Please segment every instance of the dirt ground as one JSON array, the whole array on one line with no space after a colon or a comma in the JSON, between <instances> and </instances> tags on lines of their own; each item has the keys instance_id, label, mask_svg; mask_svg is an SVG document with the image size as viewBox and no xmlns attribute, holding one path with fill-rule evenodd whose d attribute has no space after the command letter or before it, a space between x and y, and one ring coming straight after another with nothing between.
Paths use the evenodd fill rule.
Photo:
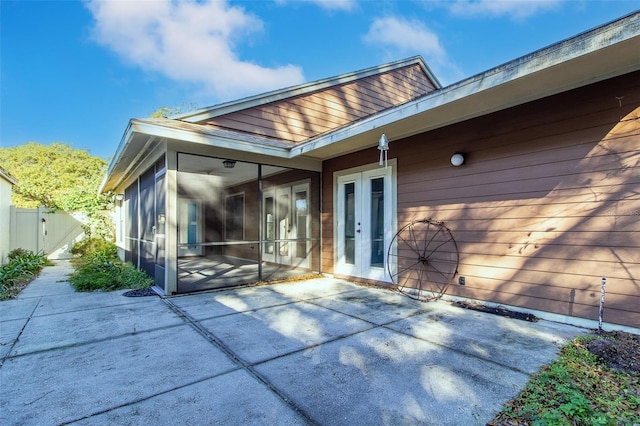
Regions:
<instances>
[{"instance_id":1,"label":"dirt ground","mask_svg":"<svg viewBox=\"0 0 640 426\"><path fill-rule=\"evenodd\" d=\"M610 368L631 374L640 374L640 335L619 331L614 331L610 332L602 332L602 338L589 341L586 345L587 349L592 353L598 356L601 361Z\"/></svg>"}]
</instances>

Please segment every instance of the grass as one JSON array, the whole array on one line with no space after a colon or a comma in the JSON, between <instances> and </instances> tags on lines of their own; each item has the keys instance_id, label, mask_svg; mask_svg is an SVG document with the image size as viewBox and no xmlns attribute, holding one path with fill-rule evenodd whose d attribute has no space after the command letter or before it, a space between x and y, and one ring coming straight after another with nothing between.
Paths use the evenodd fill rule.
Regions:
<instances>
[{"instance_id":1,"label":"grass","mask_svg":"<svg viewBox=\"0 0 640 426\"><path fill-rule=\"evenodd\" d=\"M69 276L69 281L76 290L86 292L99 290L106 291L112 291L122 289L135 289L148 288L153 284L153 280L145 273L137 269L130 263L124 263L118 258L116 245L97 239L92 239L85 241L73 248L72 252L81 256L74 260L75 271Z\"/></svg>"},{"instance_id":2,"label":"grass","mask_svg":"<svg viewBox=\"0 0 640 426\"><path fill-rule=\"evenodd\" d=\"M576 338L562 348L557 360L534 375L520 395L508 403L493 421L487 424L496 426L517 425L549 426L560 425L640 425L640 372L620 372L606 366L601 358L590 352L586 345L594 339L606 339L612 337L591 335Z\"/></svg>"},{"instance_id":3,"label":"grass","mask_svg":"<svg viewBox=\"0 0 640 426\"><path fill-rule=\"evenodd\" d=\"M51 265L51 263L43 253L34 253L33 251L18 248L10 252L7 257L9 261L7 264L0 266L0 300L5 300L10 299L16 296L34 279L44 266Z\"/></svg>"}]
</instances>

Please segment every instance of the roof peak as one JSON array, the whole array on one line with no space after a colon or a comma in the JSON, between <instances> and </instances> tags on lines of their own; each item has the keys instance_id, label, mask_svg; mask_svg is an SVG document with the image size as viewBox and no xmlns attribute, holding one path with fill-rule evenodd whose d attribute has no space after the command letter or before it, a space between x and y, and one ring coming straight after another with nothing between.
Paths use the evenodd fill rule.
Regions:
<instances>
[{"instance_id":1,"label":"roof peak","mask_svg":"<svg viewBox=\"0 0 640 426\"><path fill-rule=\"evenodd\" d=\"M355 71L350 72L331 77L271 91L256 95L191 111L171 118L190 122L197 122L244 109L261 105L305 94L362 79L371 76L381 74L401 68L417 64L438 90L442 87L440 83L427 65L421 56L417 55L404 59L390 62Z\"/></svg>"}]
</instances>

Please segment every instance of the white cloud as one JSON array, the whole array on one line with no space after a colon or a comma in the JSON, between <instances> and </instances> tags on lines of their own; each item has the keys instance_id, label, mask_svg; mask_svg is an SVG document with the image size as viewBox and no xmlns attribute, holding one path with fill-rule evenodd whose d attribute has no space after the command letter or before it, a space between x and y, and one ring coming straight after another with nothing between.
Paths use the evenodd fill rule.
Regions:
<instances>
[{"instance_id":1,"label":"white cloud","mask_svg":"<svg viewBox=\"0 0 640 426\"><path fill-rule=\"evenodd\" d=\"M464 16L489 15L487 16L508 16L515 19L523 19L543 11L555 8L565 0L457 0L451 3L446 3L453 14Z\"/></svg>"},{"instance_id":2,"label":"white cloud","mask_svg":"<svg viewBox=\"0 0 640 426\"><path fill-rule=\"evenodd\" d=\"M157 72L177 81L198 84L218 98L230 98L274 89L304 82L302 70L294 65L269 68L240 59L234 51L234 45L243 41L250 33L262 30L262 22L256 17L246 13L241 7L233 7L222 1L212 0L175 2L171 0L155 0L151 1L93 1L87 5L95 19L94 36L97 41L109 48L127 61L147 71Z\"/></svg>"},{"instance_id":3,"label":"white cloud","mask_svg":"<svg viewBox=\"0 0 640 426\"><path fill-rule=\"evenodd\" d=\"M364 41L381 49L388 52L389 59L399 59L410 56L419 55L423 56L427 64L434 72L440 81L445 84L459 78L462 74L456 66L452 64L436 33L427 28L420 20L408 20L392 16L388 17L375 19L364 36Z\"/></svg>"},{"instance_id":4,"label":"white cloud","mask_svg":"<svg viewBox=\"0 0 640 426\"><path fill-rule=\"evenodd\" d=\"M415 20L406 20L397 17L375 18L363 40L371 44L377 44L383 47L387 47L414 54L423 53L429 56L439 58L444 58L446 54L439 41L437 34L429 30L422 22Z\"/></svg>"},{"instance_id":5,"label":"white cloud","mask_svg":"<svg viewBox=\"0 0 640 426\"><path fill-rule=\"evenodd\" d=\"M312 3L324 9L332 11L350 11L355 9L357 5L357 0L275 0L276 3L280 5L285 5L289 4L293 1L298 3L303 2Z\"/></svg>"},{"instance_id":6,"label":"white cloud","mask_svg":"<svg viewBox=\"0 0 640 426\"><path fill-rule=\"evenodd\" d=\"M357 4L357 0L308 0L311 2L316 4L320 7L329 10L336 10L349 11L355 9Z\"/></svg>"}]
</instances>

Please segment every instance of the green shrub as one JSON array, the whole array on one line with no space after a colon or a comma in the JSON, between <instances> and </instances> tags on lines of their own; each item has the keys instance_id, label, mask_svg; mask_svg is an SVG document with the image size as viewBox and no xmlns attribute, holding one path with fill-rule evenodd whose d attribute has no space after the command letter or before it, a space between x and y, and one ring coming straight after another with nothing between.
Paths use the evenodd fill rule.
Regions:
<instances>
[{"instance_id":1,"label":"green shrub","mask_svg":"<svg viewBox=\"0 0 640 426\"><path fill-rule=\"evenodd\" d=\"M5 300L14 297L41 271L44 266L51 264L42 251L39 253L19 248L11 251L7 256L9 261L7 264L0 266L0 300Z\"/></svg>"},{"instance_id":2,"label":"green shrub","mask_svg":"<svg viewBox=\"0 0 640 426\"><path fill-rule=\"evenodd\" d=\"M146 288L153 286L153 279L149 277L146 273L138 269L132 264L128 262L123 264L120 270L120 275L119 280L121 284L122 288L129 288L133 289Z\"/></svg>"},{"instance_id":3,"label":"green shrub","mask_svg":"<svg viewBox=\"0 0 640 426\"><path fill-rule=\"evenodd\" d=\"M111 246L115 248L115 245L109 242L102 238L93 237L91 238L87 238L75 243L71 250L71 253L77 256L84 256L89 255L95 252L108 247Z\"/></svg>"},{"instance_id":4,"label":"green shrub","mask_svg":"<svg viewBox=\"0 0 640 426\"><path fill-rule=\"evenodd\" d=\"M78 253L83 252L82 258L78 259L76 270L69 276L69 281L77 291L93 291L98 290L109 291L132 288L133 289L150 287L154 282L147 274L137 269L130 263L122 263L117 254L117 248L114 243L91 241L77 249Z\"/></svg>"},{"instance_id":5,"label":"green shrub","mask_svg":"<svg viewBox=\"0 0 640 426\"><path fill-rule=\"evenodd\" d=\"M22 256L31 256L33 253L33 251L21 248L16 248L8 253L7 257L9 261L11 261L16 259Z\"/></svg>"}]
</instances>

